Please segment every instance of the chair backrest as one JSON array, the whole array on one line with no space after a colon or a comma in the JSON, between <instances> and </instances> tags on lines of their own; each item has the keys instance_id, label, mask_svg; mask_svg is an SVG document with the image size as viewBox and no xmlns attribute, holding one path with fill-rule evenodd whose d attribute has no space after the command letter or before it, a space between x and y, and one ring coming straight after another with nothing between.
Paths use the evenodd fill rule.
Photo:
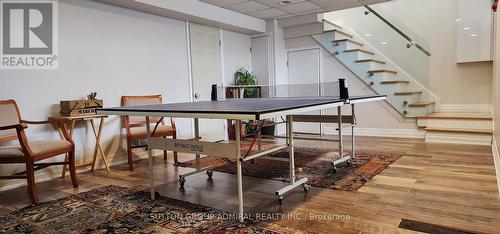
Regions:
<instances>
[{"instance_id":1,"label":"chair backrest","mask_svg":"<svg viewBox=\"0 0 500 234\"><path fill-rule=\"evenodd\" d=\"M0 126L7 126L11 125L20 124L21 119L18 107L15 101L13 100L0 100ZM3 142L13 140L18 138L17 133L15 129L10 129L12 130L0 130L0 142Z\"/></svg>"},{"instance_id":2,"label":"chair backrest","mask_svg":"<svg viewBox=\"0 0 500 234\"><path fill-rule=\"evenodd\" d=\"M147 96L122 96L121 103L122 106L130 106L151 105L162 104L162 96L160 95L149 95ZM145 124L145 117L129 116L124 120L126 121L125 125L138 125ZM150 123L152 124L157 122L162 118L158 117L151 117L150 119Z\"/></svg>"}]
</instances>

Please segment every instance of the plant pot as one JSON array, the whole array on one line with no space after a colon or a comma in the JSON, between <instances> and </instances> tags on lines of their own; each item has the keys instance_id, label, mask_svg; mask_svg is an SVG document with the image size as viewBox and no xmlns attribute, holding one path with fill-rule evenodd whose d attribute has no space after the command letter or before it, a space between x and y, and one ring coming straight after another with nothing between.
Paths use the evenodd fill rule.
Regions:
<instances>
[{"instance_id":1,"label":"plant pot","mask_svg":"<svg viewBox=\"0 0 500 234\"><path fill-rule=\"evenodd\" d=\"M263 135L274 136L275 132L275 125L271 125L269 126L265 126L261 128L261 134Z\"/></svg>"}]
</instances>

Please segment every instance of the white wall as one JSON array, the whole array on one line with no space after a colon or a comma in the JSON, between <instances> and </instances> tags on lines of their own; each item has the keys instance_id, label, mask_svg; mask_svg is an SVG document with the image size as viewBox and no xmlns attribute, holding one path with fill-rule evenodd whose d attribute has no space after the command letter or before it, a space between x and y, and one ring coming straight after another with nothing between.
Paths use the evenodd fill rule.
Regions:
<instances>
[{"instance_id":1,"label":"white wall","mask_svg":"<svg viewBox=\"0 0 500 234\"><path fill-rule=\"evenodd\" d=\"M234 32L223 30L221 30L222 51L223 64L223 68L224 84L226 85L234 83L234 73L239 69L243 67L251 71L252 70L251 63L251 54L250 50L251 44L251 40L249 35Z\"/></svg>"},{"instance_id":2,"label":"white wall","mask_svg":"<svg viewBox=\"0 0 500 234\"><path fill-rule=\"evenodd\" d=\"M276 20L272 20L272 25L273 29L272 30L274 37L274 48L275 63L274 70L275 74L274 79L276 85L282 84L286 84L288 79L287 59L285 42L284 40L283 29L278 27Z\"/></svg>"},{"instance_id":3,"label":"white wall","mask_svg":"<svg viewBox=\"0 0 500 234\"><path fill-rule=\"evenodd\" d=\"M377 6L379 6L424 39L430 44L432 55L430 59L430 86L432 91L441 98L442 104L471 105L480 104L491 104L491 89L492 65L490 62L459 64L455 62L455 38L454 28L456 16L456 0L421 0L417 1L411 0L400 0L382 3Z\"/></svg>"},{"instance_id":4,"label":"white wall","mask_svg":"<svg viewBox=\"0 0 500 234\"><path fill-rule=\"evenodd\" d=\"M190 88L186 28L186 22L151 15L88 0L83 1L59 0L59 70L0 70L0 99L15 99L18 103L23 119L41 120L57 113L59 101L83 98L92 91L98 92L98 98L104 99L104 105L108 107L120 105L120 96L128 95L162 94L166 103L190 101ZM225 42L224 66L226 75L230 77L236 66L250 66L250 38L245 35L222 31ZM126 161L125 143L121 135L121 120L117 117L111 117L106 120L102 141L110 163L116 164ZM87 161L91 158L94 143L92 132L86 125L81 123L76 126L74 134L77 161ZM31 140L58 138L58 134L50 127L29 126L28 133ZM180 137L192 137L192 121L188 119L176 119ZM58 177L61 167L52 167L37 172L37 181L53 177ZM6 175L24 170L24 165L0 165L1 175ZM0 190L11 188L25 183L25 180L0 180ZM62 156L53 160L62 160Z\"/></svg>"}]
</instances>

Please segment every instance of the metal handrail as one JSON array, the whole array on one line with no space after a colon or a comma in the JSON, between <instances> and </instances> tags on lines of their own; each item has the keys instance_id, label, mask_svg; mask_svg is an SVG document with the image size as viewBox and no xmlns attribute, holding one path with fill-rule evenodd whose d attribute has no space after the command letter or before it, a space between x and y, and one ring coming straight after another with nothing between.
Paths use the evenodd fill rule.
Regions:
<instances>
[{"instance_id":1,"label":"metal handrail","mask_svg":"<svg viewBox=\"0 0 500 234\"><path fill-rule=\"evenodd\" d=\"M417 42L416 42L409 36L403 32L398 28L390 22L387 20L372 8L366 5L364 6L368 11L365 12L365 15L368 15L369 13L373 13L375 16L381 20L391 28L399 34L409 42L409 44L407 44L407 48L412 48L410 47L414 46L420 50L425 54L428 56L431 56L431 53L424 48Z\"/></svg>"}]
</instances>

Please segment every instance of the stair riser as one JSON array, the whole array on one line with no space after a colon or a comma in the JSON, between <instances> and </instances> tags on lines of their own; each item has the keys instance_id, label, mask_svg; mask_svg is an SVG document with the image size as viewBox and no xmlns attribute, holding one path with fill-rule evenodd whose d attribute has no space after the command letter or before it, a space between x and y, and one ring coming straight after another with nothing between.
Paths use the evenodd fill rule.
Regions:
<instances>
[{"instance_id":1,"label":"stair riser","mask_svg":"<svg viewBox=\"0 0 500 234\"><path fill-rule=\"evenodd\" d=\"M343 50L339 52L343 54L341 55L346 58L344 59L347 61L355 62L353 61L364 59L372 59L373 57L374 56L366 53L360 52L355 52L343 53Z\"/></svg>"},{"instance_id":2,"label":"stair riser","mask_svg":"<svg viewBox=\"0 0 500 234\"><path fill-rule=\"evenodd\" d=\"M336 32L334 32L334 36L333 40L339 40L346 39L350 39L352 38L342 33Z\"/></svg>"},{"instance_id":3,"label":"stair riser","mask_svg":"<svg viewBox=\"0 0 500 234\"><path fill-rule=\"evenodd\" d=\"M404 90L408 90L409 85L406 83L397 83L385 84L381 84L380 81L377 81L377 90L379 90L384 93L394 93L394 90L399 90L397 91Z\"/></svg>"},{"instance_id":4,"label":"stair riser","mask_svg":"<svg viewBox=\"0 0 500 234\"><path fill-rule=\"evenodd\" d=\"M413 103L421 101L423 101L420 94L414 94L410 95L405 95L401 96L399 95L394 97L399 98L400 98L405 101L407 101L407 103Z\"/></svg>"},{"instance_id":5,"label":"stair riser","mask_svg":"<svg viewBox=\"0 0 500 234\"><path fill-rule=\"evenodd\" d=\"M380 83L380 81L387 80L394 80L398 79L398 75L397 74L384 72L385 73L374 73L371 77L372 80L377 82Z\"/></svg>"},{"instance_id":6,"label":"stair riser","mask_svg":"<svg viewBox=\"0 0 500 234\"><path fill-rule=\"evenodd\" d=\"M353 49L358 49L363 47L359 45L348 41L342 41L340 42L332 42L332 46L340 51L348 50Z\"/></svg>"},{"instance_id":7,"label":"stair riser","mask_svg":"<svg viewBox=\"0 0 500 234\"><path fill-rule=\"evenodd\" d=\"M444 128L451 128L470 129L474 129L493 130L493 121L489 120L484 120L464 119L419 119L416 124L420 127Z\"/></svg>"},{"instance_id":8,"label":"stair riser","mask_svg":"<svg viewBox=\"0 0 500 234\"><path fill-rule=\"evenodd\" d=\"M360 68L366 70L366 71L373 70L381 70L386 68L387 67L383 64L378 63L374 62L364 62L360 63L356 63Z\"/></svg>"},{"instance_id":9,"label":"stair riser","mask_svg":"<svg viewBox=\"0 0 500 234\"><path fill-rule=\"evenodd\" d=\"M416 106L412 107L408 106L406 109L407 113L406 117L416 117L428 115L428 114L433 112L434 108L434 104L430 105L424 106Z\"/></svg>"},{"instance_id":10,"label":"stair riser","mask_svg":"<svg viewBox=\"0 0 500 234\"><path fill-rule=\"evenodd\" d=\"M427 131L425 137L425 142L434 143L445 143L460 144L483 145L491 145L492 135L490 134L467 133L453 132L445 132L431 131Z\"/></svg>"}]
</instances>

